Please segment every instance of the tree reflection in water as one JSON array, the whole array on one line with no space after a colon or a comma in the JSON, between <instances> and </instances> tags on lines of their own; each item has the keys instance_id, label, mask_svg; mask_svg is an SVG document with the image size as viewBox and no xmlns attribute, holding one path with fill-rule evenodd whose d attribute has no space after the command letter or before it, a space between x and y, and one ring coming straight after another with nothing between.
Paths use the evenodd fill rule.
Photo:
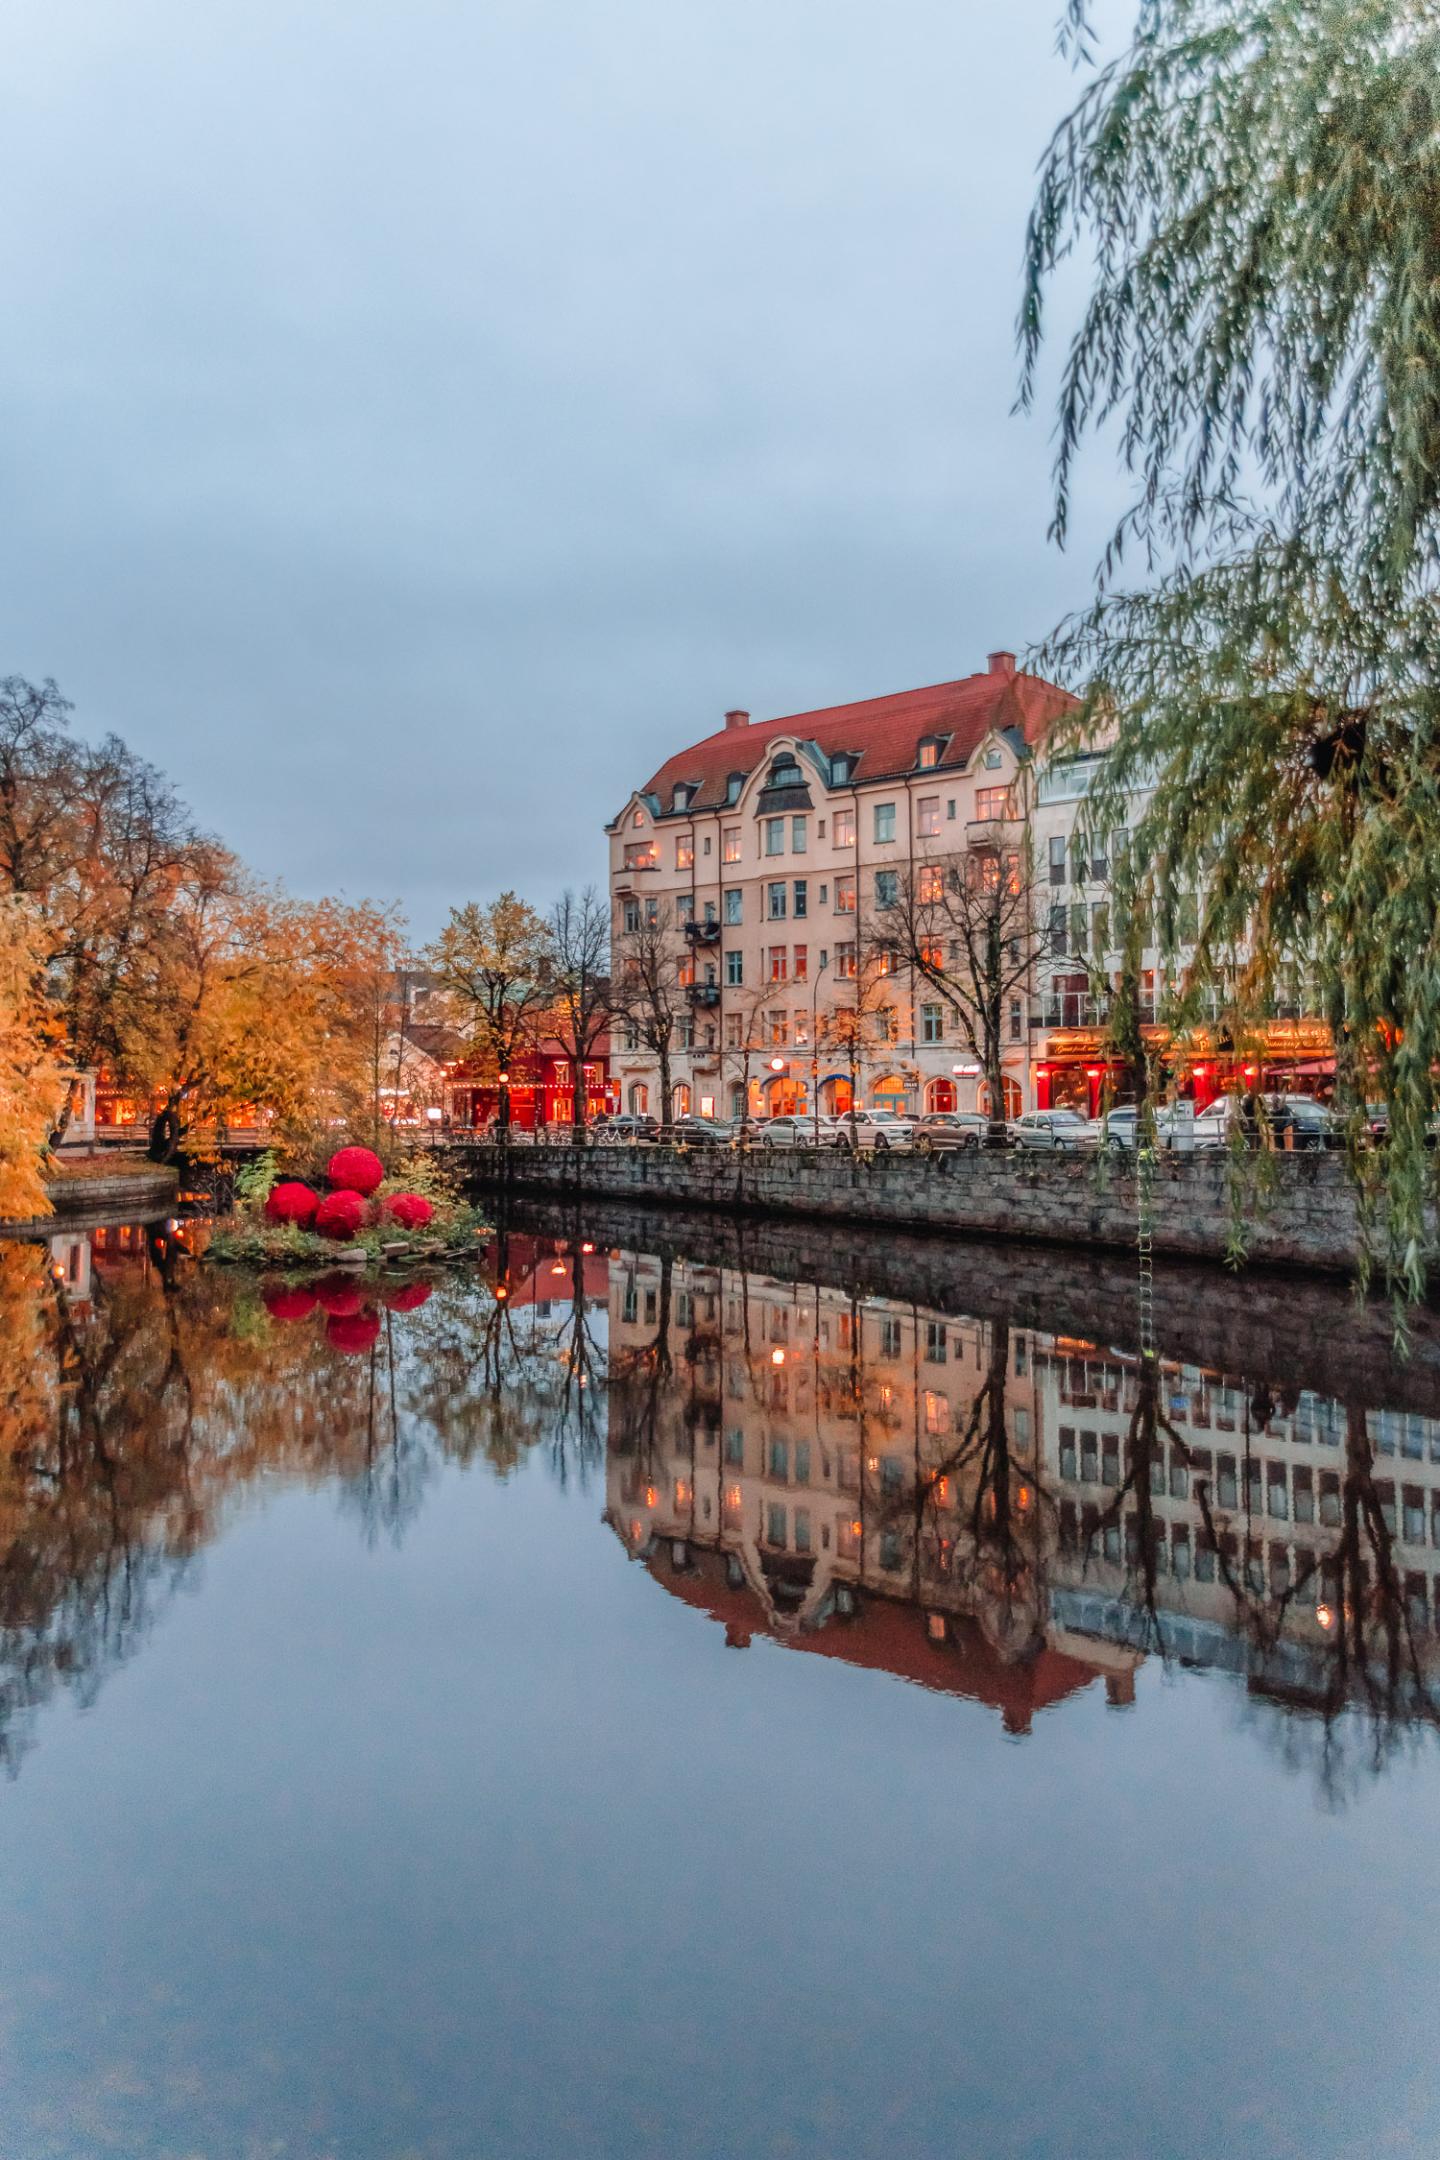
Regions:
<instances>
[{"instance_id":1,"label":"tree reflection in water","mask_svg":"<svg viewBox=\"0 0 1440 2160\"><path fill-rule=\"evenodd\" d=\"M578 1223L551 1237L499 1232L474 1269L374 1294L342 1274L304 1291L199 1267L164 1230L0 1246L0 1754L12 1770L32 1740L36 1709L60 1687L89 1700L110 1667L130 1654L238 1497L259 1477L331 1485L368 1540L400 1540L447 1461L507 1478L536 1450L562 1485L606 1472L606 1514L629 1553L742 1647L760 1636L991 1703L1013 1734L1086 1687L1124 1706L1147 1658L1240 1673L1268 1732L1334 1794L1440 1720L1440 1420L1387 1403L1383 1375L1346 1403L1303 1387L1303 1373L1243 1377L1021 1325L678 1254L601 1251Z\"/></svg>"}]
</instances>

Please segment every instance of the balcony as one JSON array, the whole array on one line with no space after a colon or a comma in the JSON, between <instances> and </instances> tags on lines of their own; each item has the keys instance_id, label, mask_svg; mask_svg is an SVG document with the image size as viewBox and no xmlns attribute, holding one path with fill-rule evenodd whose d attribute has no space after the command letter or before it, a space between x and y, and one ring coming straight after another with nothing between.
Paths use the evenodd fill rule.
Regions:
<instances>
[{"instance_id":1,"label":"balcony","mask_svg":"<svg viewBox=\"0 0 1440 2160\"><path fill-rule=\"evenodd\" d=\"M1021 843L1023 829L1020 821L1013 817L975 819L966 822L965 841L967 850L979 853L994 853L1018 849Z\"/></svg>"},{"instance_id":2,"label":"balcony","mask_svg":"<svg viewBox=\"0 0 1440 2160\"><path fill-rule=\"evenodd\" d=\"M719 985L711 983L696 983L687 986L687 993L692 1004L697 1007L705 1009L713 1009L718 1007L721 1001L721 990Z\"/></svg>"},{"instance_id":3,"label":"balcony","mask_svg":"<svg viewBox=\"0 0 1440 2160\"><path fill-rule=\"evenodd\" d=\"M660 868L660 858L658 850L626 847L623 872L627 874L636 873L658 872Z\"/></svg>"},{"instance_id":4,"label":"balcony","mask_svg":"<svg viewBox=\"0 0 1440 2160\"><path fill-rule=\"evenodd\" d=\"M684 924L684 935L696 946L713 946L719 943L721 935L721 924L714 919L696 920L691 919Z\"/></svg>"}]
</instances>

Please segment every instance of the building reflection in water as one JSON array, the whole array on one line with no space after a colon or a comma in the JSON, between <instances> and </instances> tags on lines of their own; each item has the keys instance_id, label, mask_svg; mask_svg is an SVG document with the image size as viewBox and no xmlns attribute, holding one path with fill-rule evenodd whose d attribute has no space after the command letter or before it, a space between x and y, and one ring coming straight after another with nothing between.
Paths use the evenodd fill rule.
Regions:
<instances>
[{"instance_id":1,"label":"building reflection in water","mask_svg":"<svg viewBox=\"0 0 1440 2160\"><path fill-rule=\"evenodd\" d=\"M737 1648L761 1634L785 1646L839 1658L993 1705L1011 1732L1027 1732L1035 1714L1094 1684L1117 1706L1133 1701L1135 1669L1149 1656L1243 1673L1257 1698L1326 1715L1368 1707L1381 1749L1411 1722L1435 1723L1440 1677L1440 1421L1413 1412L1362 1406L1028 1329L721 1268L620 1254L612 1271L608 1518L626 1546L671 1593L713 1615Z\"/></svg>"},{"instance_id":2,"label":"building reflection in water","mask_svg":"<svg viewBox=\"0 0 1440 2160\"><path fill-rule=\"evenodd\" d=\"M372 1292L342 1277L302 1290L193 1264L187 1226L160 1224L0 1246L0 1761L19 1762L41 1704L60 1687L85 1697L143 1640L156 1610L222 1525L228 1503L262 1477L331 1485L366 1539L402 1539L444 1463L479 1464L501 1478L537 1453L559 1481L605 1479L605 1515L632 1557L742 1649L758 1637L991 1705L1012 1734L1086 1689L1126 1706L1143 1662L1160 1658L1244 1675L1252 1700L1308 1714L1285 1727L1338 1733L1343 1709L1366 1710L1375 1762L1406 1732L1440 1723L1440 1420L1391 1403L1371 1361L1363 1401L1343 1402L1284 1380L1229 1374L1007 1323L721 1264L610 1249L575 1225L559 1236L499 1232L470 1271ZM1426 1398L1396 1381L1394 1403Z\"/></svg>"}]
</instances>

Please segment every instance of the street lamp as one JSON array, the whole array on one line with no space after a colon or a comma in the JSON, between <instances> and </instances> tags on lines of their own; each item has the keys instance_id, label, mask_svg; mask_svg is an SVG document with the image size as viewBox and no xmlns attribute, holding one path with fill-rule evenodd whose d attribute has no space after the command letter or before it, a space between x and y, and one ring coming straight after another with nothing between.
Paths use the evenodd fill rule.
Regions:
<instances>
[{"instance_id":1,"label":"street lamp","mask_svg":"<svg viewBox=\"0 0 1440 2160\"><path fill-rule=\"evenodd\" d=\"M819 1147L818 1054L818 993L821 977L828 967L829 955L827 950L821 953L812 989L811 1033L811 1090L815 1145Z\"/></svg>"}]
</instances>

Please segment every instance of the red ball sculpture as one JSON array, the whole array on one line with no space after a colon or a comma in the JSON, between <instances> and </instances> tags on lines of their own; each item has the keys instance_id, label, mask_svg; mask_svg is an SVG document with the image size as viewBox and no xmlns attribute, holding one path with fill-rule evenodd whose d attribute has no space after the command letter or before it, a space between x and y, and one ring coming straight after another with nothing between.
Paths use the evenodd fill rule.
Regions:
<instances>
[{"instance_id":1,"label":"red ball sculpture","mask_svg":"<svg viewBox=\"0 0 1440 2160\"><path fill-rule=\"evenodd\" d=\"M411 1283L386 1294L384 1302L389 1309L396 1312L409 1312L417 1309L427 1302L431 1295L431 1286L426 1283Z\"/></svg>"},{"instance_id":2,"label":"red ball sculpture","mask_svg":"<svg viewBox=\"0 0 1440 2160\"><path fill-rule=\"evenodd\" d=\"M327 1175L333 1187L367 1197L375 1192L385 1176L380 1158L370 1150L359 1146L350 1146L340 1150L331 1158L327 1168Z\"/></svg>"},{"instance_id":3,"label":"red ball sculpture","mask_svg":"<svg viewBox=\"0 0 1440 2160\"><path fill-rule=\"evenodd\" d=\"M313 1298L328 1315L339 1317L354 1317L363 1310L365 1302L364 1290L342 1271L337 1272L322 1279L313 1286Z\"/></svg>"},{"instance_id":4,"label":"red ball sculpture","mask_svg":"<svg viewBox=\"0 0 1440 2160\"><path fill-rule=\"evenodd\" d=\"M341 1190L327 1195L319 1204L314 1221L314 1229L318 1234L340 1242L348 1241L356 1235L365 1220L366 1205L361 1196L353 1191Z\"/></svg>"},{"instance_id":5,"label":"red ball sculpture","mask_svg":"<svg viewBox=\"0 0 1440 2160\"><path fill-rule=\"evenodd\" d=\"M434 1212L432 1202L420 1195L403 1191L389 1197L383 1202L384 1212L402 1227L408 1230L422 1229L431 1222Z\"/></svg>"},{"instance_id":6,"label":"red ball sculpture","mask_svg":"<svg viewBox=\"0 0 1440 2160\"><path fill-rule=\"evenodd\" d=\"M317 1303L316 1293L306 1286L291 1286L277 1283L263 1285L261 1295L267 1311L273 1319L285 1322L296 1321L306 1317L315 1310Z\"/></svg>"},{"instance_id":7,"label":"red ball sculpture","mask_svg":"<svg viewBox=\"0 0 1440 2160\"><path fill-rule=\"evenodd\" d=\"M332 1346L346 1354L361 1354L372 1348L379 1336L381 1324L379 1314L371 1308L354 1315L332 1315L326 1321L326 1334Z\"/></svg>"},{"instance_id":8,"label":"red ball sculpture","mask_svg":"<svg viewBox=\"0 0 1440 2160\"><path fill-rule=\"evenodd\" d=\"M310 1187L302 1182L290 1180L277 1183L267 1197L264 1208L265 1219L273 1223L292 1223L307 1229L313 1221L319 1204L318 1197Z\"/></svg>"}]
</instances>

